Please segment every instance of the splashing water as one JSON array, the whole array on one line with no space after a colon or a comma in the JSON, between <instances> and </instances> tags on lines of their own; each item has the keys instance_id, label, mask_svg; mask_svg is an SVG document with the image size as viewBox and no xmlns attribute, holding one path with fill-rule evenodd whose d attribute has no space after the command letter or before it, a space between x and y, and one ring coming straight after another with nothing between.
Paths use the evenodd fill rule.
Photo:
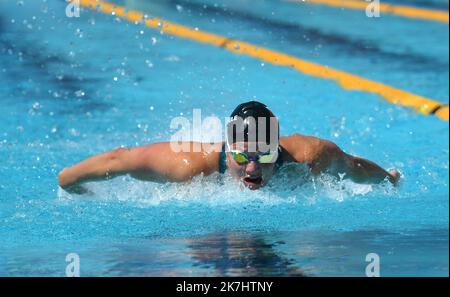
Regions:
<instances>
[{"instance_id":1,"label":"splashing water","mask_svg":"<svg viewBox=\"0 0 450 297\"><path fill-rule=\"evenodd\" d=\"M164 205L171 205L181 207L195 204L213 207L248 206L255 204L268 207L283 204L302 205L315 203L317 199L328 199L341 202L347 199L355 199L374 191L374 187L381 192L392 195L396 192L395 188L387 182L378 186L358 184L346 179L342 180L324 173L314 178L304 164L291 164L283 166L266 187L256 191L246 188L227 174L223 175L216 173L209 176L195 176L192 181L184 183L164 183L160 184L135 180L129 177L118 178L114 180L85 184L91 193L83 196L72 195L59 188L58 193L58 200L74 200L78 199L113 202L124 202L142 207Z\"/></svg>"}]
</instances>

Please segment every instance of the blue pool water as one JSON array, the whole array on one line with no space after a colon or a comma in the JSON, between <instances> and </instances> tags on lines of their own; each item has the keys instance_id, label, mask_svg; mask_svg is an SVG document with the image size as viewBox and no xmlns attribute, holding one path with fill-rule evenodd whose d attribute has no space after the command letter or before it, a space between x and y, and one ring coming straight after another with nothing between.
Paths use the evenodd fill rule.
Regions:
<instances>
[{"instance_id":1,"label":"blue pool water","mask_svg":"<svg viewBox=\"0 0 450 297\"><path fill-rule=\"evenodd\" d=\"M67 253L77 253L80 257L81 275L217 276L222 275L342 275L365 276L367 253L377 253L381 260L381 276L448 275L449 271L449 133L448 122L416 114L412 110L390 104L374 94L344 90L334 82L308 76L285 67L279 67L204 44L170 36L96 11L82 10L80 18L66 18L64 1L48 0L0 0L0 247L0 276L65 275ZM56 178L61 169L91 155L120 146L132 146L171 139L170 120L180 114L191 118L193 108L201 108L202 116L226 117L237 104L254 97L267 104L280 119L282 135L298 132L332 140L347 152L368 158L387 168L398 168L404 176L398 188L387 185L360 185L323 176L312 179L300 165L277 176L270 186L259 191L239 190L231 180L218 181L218 176L200 177L188 185L144 183L127 177L88 185L93 195L72 196L58 188ZM377 19L369 19L360 11L276 1L162 1L129 1L115 3L175 22L273 49L355 74L448 104L449 85L448 24L384 15ZM448 1L417 1L408 3L435 9L448 9ZM207 136L221 137L216 130Z\"/></svg>"}]
</instances>

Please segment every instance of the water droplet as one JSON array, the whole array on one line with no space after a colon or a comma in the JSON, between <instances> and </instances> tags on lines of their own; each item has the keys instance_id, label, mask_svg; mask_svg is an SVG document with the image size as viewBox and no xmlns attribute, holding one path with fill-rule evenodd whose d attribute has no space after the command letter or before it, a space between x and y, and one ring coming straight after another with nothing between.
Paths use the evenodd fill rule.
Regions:
<instances>
[{"instance_id":1,"label":"water droplet","mask_svg":"<svg viewBox=\"0 0 450 297\"><path fill-rule=\"evenodd\" d=\"M77 129L72 128L70 130L69 128L69 133L73 136L78 136L80 135L79 131L75 130Z\"/></svg>"},{"instance_id":2,"label":"water droplet","mask_svg":"<svg viewBox=\"0 0 450 297\"><path fill-rule=\"evenodd\" d=\"M75 92L76 97L82 97L86 94L85 93L83 90L79 90Z\"/></svg>"},{"instance_id":3,"label":"water droplet","mask_svg":"<svg viewBox=\"0 0 450 297\"><path fill-rule=\"evenodd\" d=\"M151 61L147 60L145 62L149 68L152 68L153 67L153 63Z\"/></svg>"},{"instance_id":4,"label":"water droplet","mask_svg":"<svg viewBox=\"0 0 450 297\"><path fill-rule=\"evenodd\" d=\"M83 33L81 29L77 28L75 32L75 35L80 38L84 37L83 36Z\"/></svg>"},{"instance_id":5,"label":"water droplet","mask_svg":"<svg viewBox=\"0 0 450 297\"><path fill-rule=\"evenodd\" d=\"M40 102L35 102L34 104L33 102L32 108L35 110L39 110L41 107L39 103Z\"/></svg>"}]
</instances>

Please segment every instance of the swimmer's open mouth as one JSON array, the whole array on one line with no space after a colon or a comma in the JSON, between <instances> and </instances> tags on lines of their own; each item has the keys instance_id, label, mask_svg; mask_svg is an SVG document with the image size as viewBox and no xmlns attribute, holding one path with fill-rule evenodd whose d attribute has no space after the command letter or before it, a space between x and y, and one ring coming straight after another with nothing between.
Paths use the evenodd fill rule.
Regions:
<instances>
[{"instance_id":1,"label":"swimmer's open mouth","mask_svg":"<svg viewBox=\"0 0 450 297\"><path fill-rule=\"evenodd\" d=\"M248 176L248 177L243 178L243 181L246 186L254 187L255 186L260 186L262 183L262 177L252 177Z\"/></svg>"}]
</instances>

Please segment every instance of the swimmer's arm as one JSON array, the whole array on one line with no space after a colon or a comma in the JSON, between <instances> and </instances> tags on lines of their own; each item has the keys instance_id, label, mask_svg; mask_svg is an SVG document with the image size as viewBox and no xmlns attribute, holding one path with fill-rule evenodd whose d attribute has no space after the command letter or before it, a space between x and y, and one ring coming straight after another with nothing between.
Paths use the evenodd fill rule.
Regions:
<instances>
[{"instance_id":1,"label":"swimmer's arm","mask_svg":"<svg viewBox=\"0 0 450 297\"><path fill-rule=\"evenodd\" d=\"M311 167L314 174L315 173L326 171L330 172L336 175L343 175L344 178L349 178L358 183L379 183L383 181L387 178L391 183L396 184L400 177L400 173L396 170L387 171L375 163L369 160L347 154L340 149L337 145L331 142L323 140L321 144L320 153L313 162Z\"/></svg>"},{"instance_id":2,"label":"swimmer's arm","mask_svg":"<svg viewBox=\"0 0 450 297\"><path fill-rule=\"evenodd\" d=\"M129 173L134 170L135 165L133 161L133 151L122 148L121 148L99 154L84 160L70 167L63 169L58 176L58 182L61 187L67 191L79 194L85 193L88 191L83 187L83 183L94 181L105 180L113 178L120 175Z\"/></svg>"},{"instance_id":3,"label":"swimmer's arm","mask_svg":"<svg viewBox=\"0 0 450 297\"><path fill-rule=\"evenodd\" d=\"M189 181L192 177L201 173L209 174L215 171L217 166L215 161L204 157L203 153L174 152L167 141L134 148L128 149L121 148L100 154L87 159L73 166L66 168L59 174L58 179L59 185L67 191L81 194L87 192L82 183L93 181L105 180L126 174L130 174L134 178L147 181L164 182L166 181L177 182Z\"/></svg>"}]
</instances>

